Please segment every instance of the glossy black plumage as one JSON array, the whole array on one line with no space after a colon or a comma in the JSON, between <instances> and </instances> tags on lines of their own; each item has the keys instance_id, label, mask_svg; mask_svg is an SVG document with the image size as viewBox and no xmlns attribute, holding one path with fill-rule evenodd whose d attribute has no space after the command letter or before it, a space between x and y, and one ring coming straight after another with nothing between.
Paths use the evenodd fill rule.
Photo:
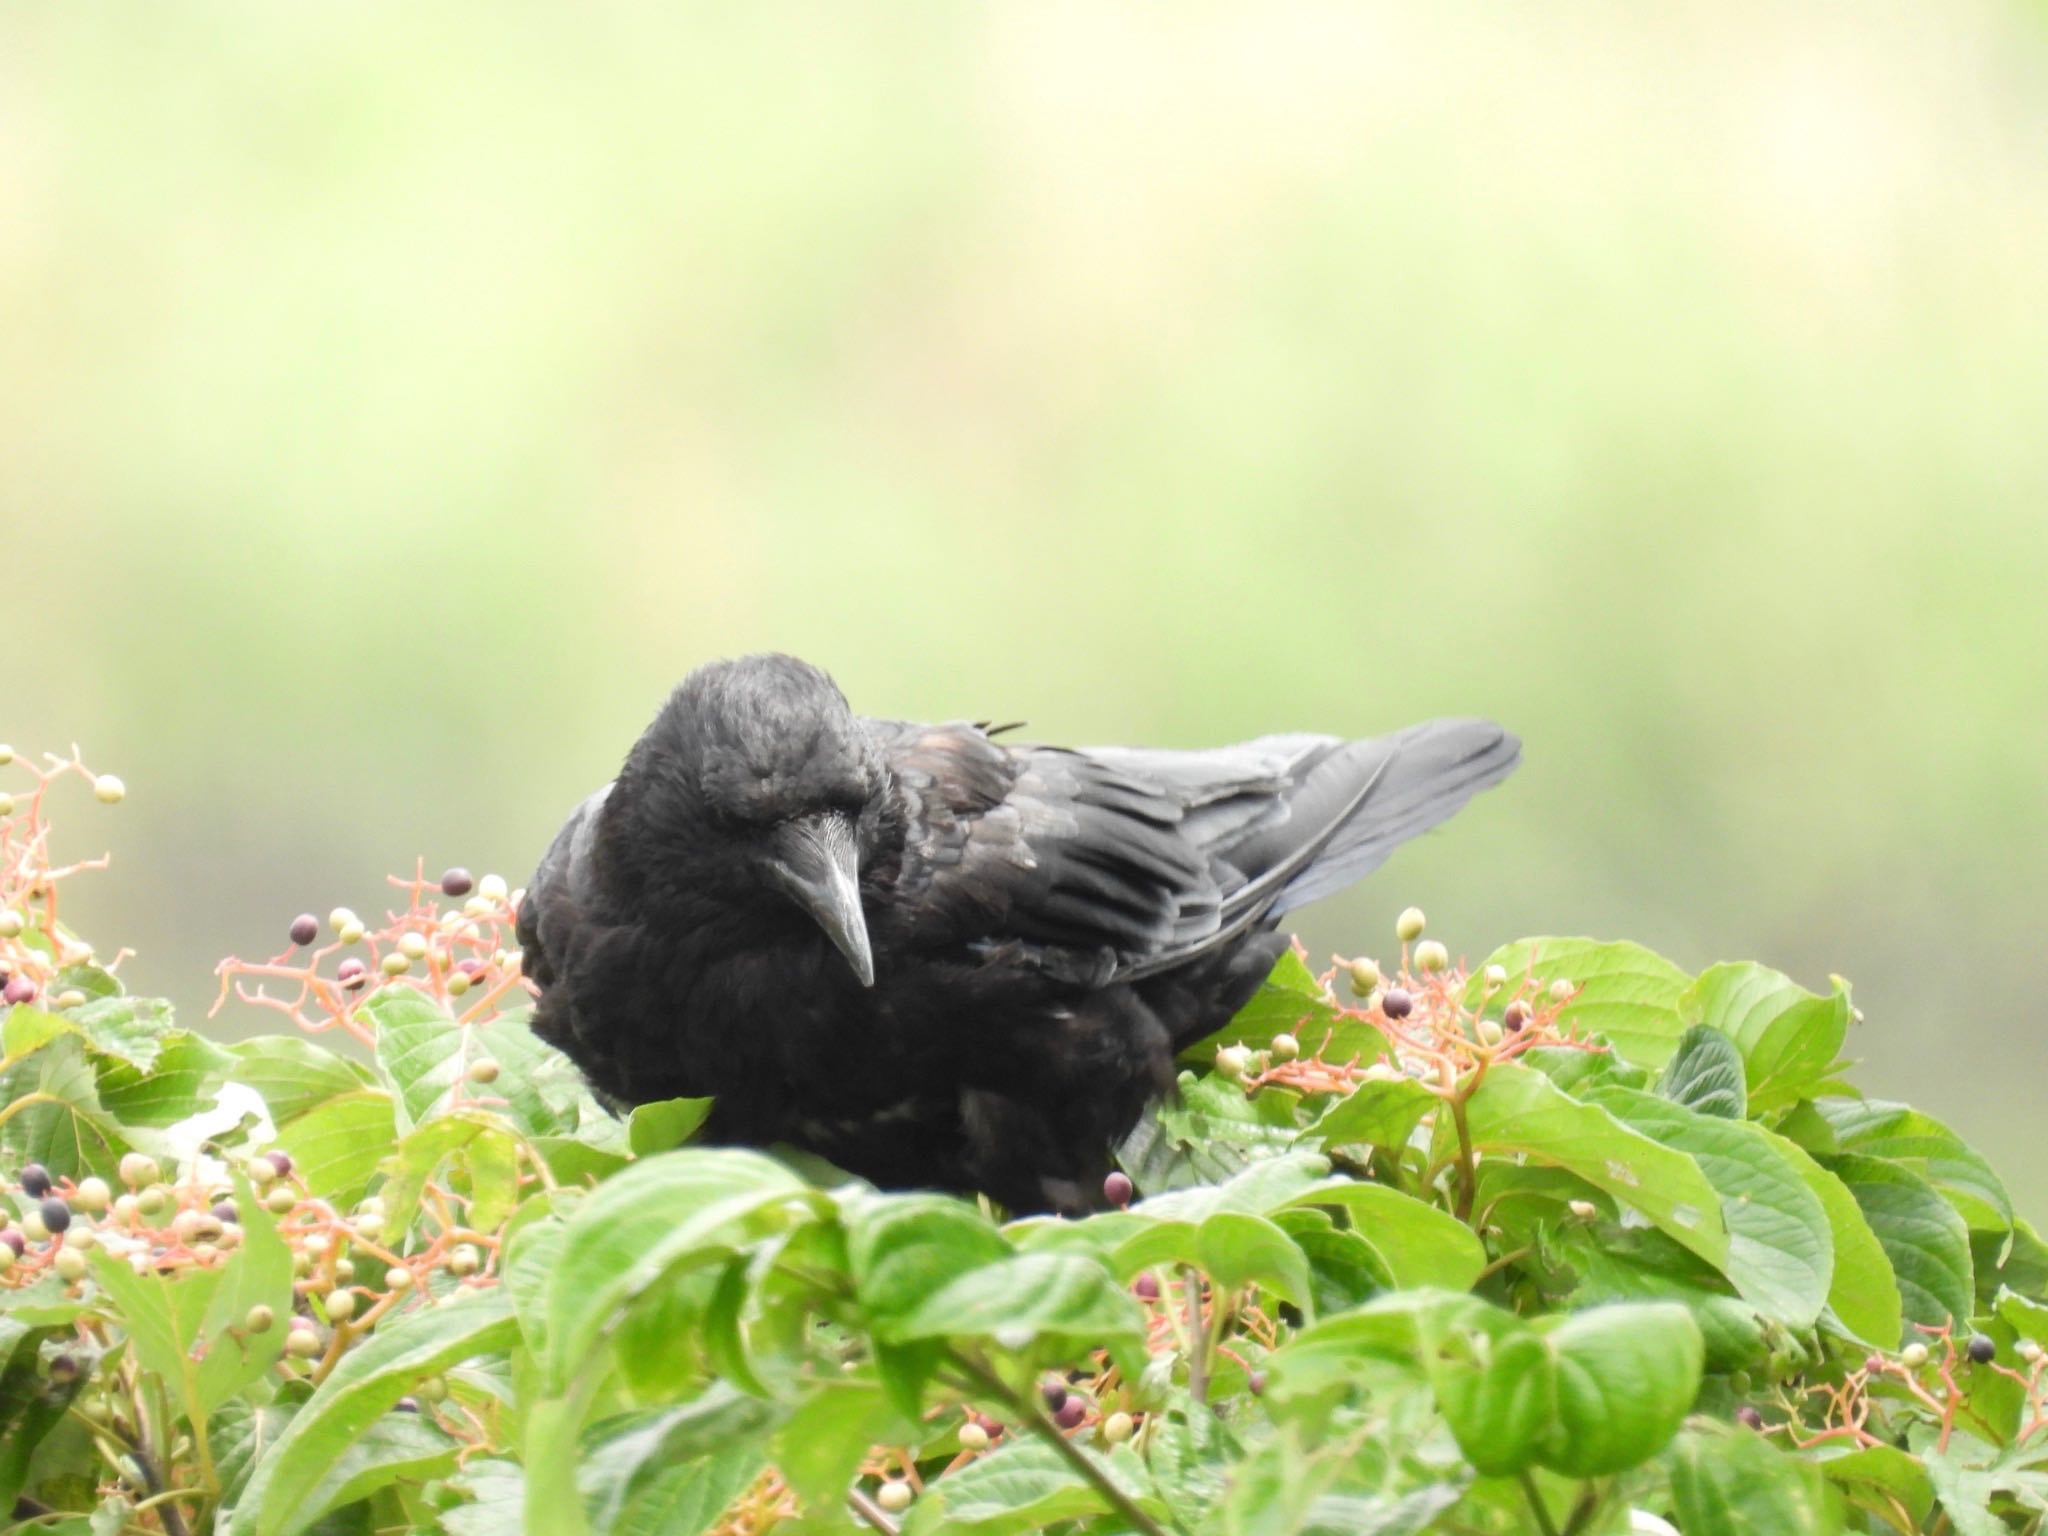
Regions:
<instances>
[{"instance_id":1,"label":"glossy black plumage","mask_svg":"<svg viewBox=\"0 0 2048 1536\"><path fill-rule=\"evenodd\" d=\"M1195 752L1015 746L975 724L920 725L855 716L824 673L786 656L756 656L699 668L673 694L612 783L575 809L531 879L518 921L528 971L542 989L535 1027L574 1058L601 1092L620 1104L712 1094L711 1140L800 1146L885 1186L984 1190L1014 1210L1073 1209L1092 1203L1114 1143L1171 1083L1175 1050L1223 1025L1256 988L1286 942L1274 925L1288 910L1348 885L1515 766L1517 741L1488 721L1438 720L1369 741L1294 734Z\"/></svg>"}]
</instances>

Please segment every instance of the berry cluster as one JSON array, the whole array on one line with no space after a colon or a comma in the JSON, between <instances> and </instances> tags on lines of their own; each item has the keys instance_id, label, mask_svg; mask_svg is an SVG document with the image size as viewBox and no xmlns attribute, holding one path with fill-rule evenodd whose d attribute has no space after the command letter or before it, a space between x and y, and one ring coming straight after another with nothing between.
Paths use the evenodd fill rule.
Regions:
<instances>
[{"instance_id":1,"label":"berry cluster","mask_svg":"<svg viewBox=\"0 0 2048 1536\"><path fill-rule=\"evenodd\" d=\"M1542 1045L1600 1052L1606 1047L1573 1036L1562 1014L1578 993L1566 978L1540 983L1528 975L1512 979L1500 965L1489 965L1474 979L1439 940L1421 938L1427 919L1412 906L1401 914L1396 926L1402 957L1390 975L1373 958L1338 959L1320 977L1326 1003L1340 1018L1368 1024L1387 1041L1387 1051L1367 1062L1360 1053L1331 1054L1337 1031L1326 1025L1321 1041L1308 1045L1294 1032L1277 1033L1259 1050L1239 1042L1216 1051L1214 1071L1253 1093L1270 1083L1304 1094L1350 1094L1365 1083L1407 1078L1446 1100L1462 1099L1473 1091L1489 1066ZM1334 983L1341 971L1358 1001L1349 1007L1338 1000Z\"/></svg>"},{"instance_id":2,"label":"berry cluster","mask_svg":"<svg viewBox=\"0 0 2048 1536\"><path fill-rule=\"evenodd\" d=\"M12 747L0 744L0 1005L34 1005L62 1011L85 1005L91 994L77 983L83 968L99 963L109 972L117 968L121 954L98 963L92 946L65 928L58 918L60 886L65 879L80 872L106 868L107 856L59 866L51 856L47 802L52 790L69 778L85 781L102 804L116 804L127 794L123 781L115 775L94 772L85 766L75 748L68 759L49 755L41 767L16 754ZM8 775L27 775L27 786L9 788Z\"/></svg>"},{"instance_id":3,"label":"berry cluster","mask_svg":"<svg viewBox=\"0 0 2048 1536\"><path fill-rule=\"evenodd\" d=\"M287 926L288 945L266 962L229 957L216 970L222 981L215 1014L232 993L243 1001L286 1014L301 1031L316 1034L338 1028L368 1045L373 1032L354 1004L367 988L401 980L454 1008L459 1004L461 1024L483 1023L513 999L522 1001L530 988L522 973L514 922L521 892L493 873L475 879L467 869L452 868L430 881L420 865L411 878L389 877L390 884L406 895L405 907L388 911L374 928L347 906L332 909L324 926L314 913L302 913ZM283 992L272 993L269 983L286 982Z\"/></svg>"}]
</instances>

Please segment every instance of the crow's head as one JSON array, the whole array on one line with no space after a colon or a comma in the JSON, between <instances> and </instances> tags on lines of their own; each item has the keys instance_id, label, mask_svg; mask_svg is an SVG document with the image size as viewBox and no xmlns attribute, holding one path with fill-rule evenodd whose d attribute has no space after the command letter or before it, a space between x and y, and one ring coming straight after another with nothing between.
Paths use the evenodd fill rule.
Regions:
<instances>
[{"instance_id":1,"label":"crow's head","mask_svg":"<svg viewBox=\"0 0 2048 1536\"><path fill-rule=\"evenodd\" d=\"M605 808L612 845L651 894L689 893L741 907L794 904L825 932L865 986L873 983L872 956L858 889L862 850L873 840L887 773L882 757L827 674L788 655L766 654L707 664L683 680L631 753Z\"/></svg>"}]
</instances>

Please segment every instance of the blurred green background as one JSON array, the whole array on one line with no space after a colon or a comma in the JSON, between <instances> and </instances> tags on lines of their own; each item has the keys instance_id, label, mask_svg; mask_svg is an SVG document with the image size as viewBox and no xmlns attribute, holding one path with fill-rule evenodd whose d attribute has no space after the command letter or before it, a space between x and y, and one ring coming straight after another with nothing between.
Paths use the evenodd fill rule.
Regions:
<instances>
[{"instance_id":1,"label":"blurred green background","mask_svg":"<svg viewBox=\"0 0 2048 1536\"><path fill-rule=\"evenodd\" d=\"M378 903L384 871L458 861L522 878L572 801L610 773L671 682L704 658L775 646L816 659L870 712L1027 719L1040 739L1195 745L1287 728L1368 733L1438 712L1490 712L1525 735L1524 770L1305 929L1315 952L1389 949L1392 913L1417 901L1457 952L1545 930L1640 938L1689 966L1755 956L1822 989L1831 970L1856 981L1867 1084L1951 1117L2045 1210L2048 1172L2036 1155L2048 876L2048 38L2039 6L1760 3L1647 6L1047 5L828 7L69 5L11 10L0 31L0 734L21 750L79 743L131 788L113 812L75 788L60 808L71 852L116 855L65 907L103 946L136 945L130 982L205 1007L218 955L272 951L294 911Z\"/></svg>"}]
</instances>

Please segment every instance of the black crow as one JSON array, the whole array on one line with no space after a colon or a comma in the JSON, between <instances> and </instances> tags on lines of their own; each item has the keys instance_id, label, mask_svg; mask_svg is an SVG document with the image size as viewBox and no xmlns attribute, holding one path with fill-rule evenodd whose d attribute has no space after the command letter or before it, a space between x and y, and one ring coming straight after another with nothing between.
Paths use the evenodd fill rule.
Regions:
<instances>
[{"instance_id":1,"label":"black crow","mask_svg":"<svg viewBox=\"0 0 2048 1536\"><path fill-rule=\"evenodd\" d=\"M534 1023L614 1105L713 1095L705 1138L724 1144L794 1144L882 1186L984 1191L1017 1213L1095 1205L1113 1147L1172 1083L1176 1050L1222 1027L1259 986L1287 942L1274 925L1285 912L1353 883L1516 765L1518 740L1488 721L1440 719L1366 741L1292 733L1204 751L1014 746L981 724L925 725L857 716L825 673L787 655L762 655L704 665L674 691L615 779L572 812L532 877L517 918L527 973L541 988Z\"/></svg>"}]
</instances>

